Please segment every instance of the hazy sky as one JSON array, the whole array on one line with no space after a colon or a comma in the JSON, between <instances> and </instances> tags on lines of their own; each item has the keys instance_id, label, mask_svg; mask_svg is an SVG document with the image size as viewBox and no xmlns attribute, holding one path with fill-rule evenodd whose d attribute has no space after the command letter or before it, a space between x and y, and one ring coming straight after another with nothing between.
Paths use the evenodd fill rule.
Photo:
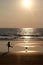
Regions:
<instances>
[{"instance_id":1,"label":"hazy sky","mask_svg":"<svg viewBox=\"0 0 43 65\"><path fill-rule=\"evenodd\" d=\"M15 27L20 27L18 28L23 27L43 27L43 0L31 0L32 4L31 6L27 8L28 7L24 7L24 6L21 2L24 0L0 0L0 27L4 28L2 27L7 28L12 27L10 28Z\"/></svg>"}]
</instances>

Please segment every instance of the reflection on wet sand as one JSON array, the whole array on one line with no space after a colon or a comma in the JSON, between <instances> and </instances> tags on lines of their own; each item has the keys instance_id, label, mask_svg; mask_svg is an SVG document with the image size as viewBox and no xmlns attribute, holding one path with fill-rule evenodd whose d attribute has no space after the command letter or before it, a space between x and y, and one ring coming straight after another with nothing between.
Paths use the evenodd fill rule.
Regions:
<instances>
[{"instance_id":1,"label":"reflection on wet sand","mask_svg":"<svg viewBox=\"0 0 43 65\"><path fill-rule=\"evenodd\" d=\"M37 53L37 51L28 51L27 49L27 53ZM25 51L19 51L15 53L26 53L26 49Z\"/></svg>"}]
</instances>

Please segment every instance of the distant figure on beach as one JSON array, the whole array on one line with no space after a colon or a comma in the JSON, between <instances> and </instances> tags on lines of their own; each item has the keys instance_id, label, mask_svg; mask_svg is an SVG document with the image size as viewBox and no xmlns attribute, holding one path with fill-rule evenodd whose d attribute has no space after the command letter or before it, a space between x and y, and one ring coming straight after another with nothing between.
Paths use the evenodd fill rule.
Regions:
<instances>
[{"instance_id":1,"label":"distant figure on beach","mask_svg":"<svg viewBox=\"0 0 43 65\"><path fill-rule=\"evenodd\" d=\"M14 46L9 45L11 44L10 43L9 41L7 45L8 47L8 51L9 53L9 48Z\"/></svg>"},{"instance_id":2,"label":"distant figure on beach","mask_svg":"<svg viewBox=\"0 0 43 65\"><path fill-rule=\"evenodd\" d=\"M28 47L24 47L26 48L26 53L28 49Z\"/></svg>"}]
</instances>

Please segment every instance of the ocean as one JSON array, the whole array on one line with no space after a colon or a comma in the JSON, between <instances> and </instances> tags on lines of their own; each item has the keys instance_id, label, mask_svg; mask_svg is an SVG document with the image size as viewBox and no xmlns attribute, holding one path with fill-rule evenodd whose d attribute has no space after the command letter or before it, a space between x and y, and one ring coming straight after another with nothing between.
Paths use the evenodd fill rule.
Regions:
<instances>
[{"instance_id":1,"label":"ocean","mask_svg":"<svg viewBox=\"0 0 43 65\"><path fill-rule=\"evenodd\" d=\"M9 41L10 43L10 45L14 47L12 48L10 48L9 51L12 52L26 51L26 47L28 48L27 51L31 52L34 51L39 52L43 52L43 28L0 28L0 52L7 52L8 50L8 46L7 45Z\"/></svg>"}]
</instances>

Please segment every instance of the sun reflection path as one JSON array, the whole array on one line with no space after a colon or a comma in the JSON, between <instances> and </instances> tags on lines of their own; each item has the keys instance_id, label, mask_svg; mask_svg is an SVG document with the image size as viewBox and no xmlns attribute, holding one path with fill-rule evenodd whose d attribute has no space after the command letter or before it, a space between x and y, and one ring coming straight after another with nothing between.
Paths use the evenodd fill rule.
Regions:
<instances>
[{"instance_id":1,"label":"sun reflection path","mask_svg":"<svg viewBox=\"0 0 43 65\"><path fill-rule=\"evenodd\" d=\"M14 53L31 53L29 54L33 53L37 53L39 52L35 51L31 50L33 51L26 51L28 52L24 51L17 51Z\"/></svg>"},{"instance_id":2,"label":"sun reflection path","mask_svg":"<svg viewBox=\"0 0 43 65\"><path fill-rule=\"evenodd\" d=\"M33 28L23 28L22 30L22 34L27 35L31 35L34 30Z\"/></svg>"},{"instance_id":3,"label":"sun reflection path","mask_svg":"<svg viewBox=\"0 0 43 65\"><path fill-rule=\"evenodd\" d=\"M15 46L22 47L35 47L35 43L33 46L31 43L19 43L15 44Z\"/></svg>"},{"instance_id":4,"label":"sun reflection path","mask_svg":"<svg viewBox=\"0 0 43 65\"><path fill-rule=\"evenodd\" d=\"M27 42L23 43L18 43L14 46L19 47L21 47L25 49L25 51L17 51L21 53L27 52L31 53L35 52L39 52L35 50L32 51L32 48L38 48L36 47L40 48L40 46L43 46L43 44L37 43L30 43Z\"/></svg>"},{"instance_id":5,"label":"sun reflection path","mask_svg":"<svg viewBox=\"0 0 43 65\"><path fill-rule=\"evenodd\" d=\"M14 46L23 47L25 48L25 52L33 52L29 49L36 46L33 46L28 43L19 43ZM23 52L24 52L24 51L23 50Z\"/></svg>"}]
</instances>

